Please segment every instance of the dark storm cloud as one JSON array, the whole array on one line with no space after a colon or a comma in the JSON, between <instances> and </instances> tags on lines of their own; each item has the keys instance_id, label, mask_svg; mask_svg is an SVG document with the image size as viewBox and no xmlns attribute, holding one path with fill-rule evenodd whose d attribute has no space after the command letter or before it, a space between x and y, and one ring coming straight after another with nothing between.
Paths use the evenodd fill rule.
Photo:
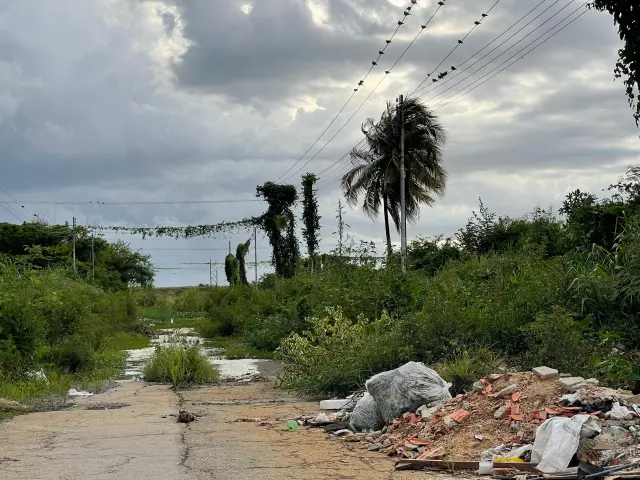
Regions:
<instances>
[{"instance_id":1,"label":"dark storm cloud","mask_svg":"<svg viewBox=\"0 0 640 480\"><path fill-rule=\"evenodd\" d=\"M254 198L256 185L279 177L308 149L344 103L402 16L403 6L384 0L313 0L315 11L307 1L193 0L71 0L16 2L0 1L0 156L4 168L0 185L19 199L120 201L218 198ZM436 112L449 133L444 162L452 177L446 196L433 208L424 210L420 221L409 235L451 233L463 226L481 195L492 210L514 216L524 214L536 205L558 204L567 190L578 187L598 192L639 157L638 135L620 83L613 83L612 71L620 45L612 20L607 14L590 12L557 36L483 86ZM323 170L340 158L362 137L358 127L368 117L379 118L385 102L410 91L445 57L494 0L461 0L447 3L377 91L330 144L307 165L301 168L342 126L436 8L435 2L420 1L359 93L309 154L284 179L297 184L301 172ZM262 203L201 205L59 206L27 205L32 210L61 222L76 216L81 222L136 225L214 223L262 213ZM441 67L461 64L539 2L503 0ZM575 8L570 7L500 59L495 57L569 2L562 0L510 41L470 70L487 65L447 94L438 87L423 97L435 109L449 96L484 75ZM324 243L332 244L339 183L329 183L341 170L335 167L325 174L320 200ZM383 223L372 223L357 209L347 211L353 237L381 239ZM208 280L208 271L162 273L160 284ZM207 255L187 250L152 253L164 265ZM226 239L171 241L173 246L207 245L225 247ZM125 237L146 249L165 242ZM547 0L527 21L555 0ZM252 4L248 15L240 7Z\"/></svg>"}]
</instances>

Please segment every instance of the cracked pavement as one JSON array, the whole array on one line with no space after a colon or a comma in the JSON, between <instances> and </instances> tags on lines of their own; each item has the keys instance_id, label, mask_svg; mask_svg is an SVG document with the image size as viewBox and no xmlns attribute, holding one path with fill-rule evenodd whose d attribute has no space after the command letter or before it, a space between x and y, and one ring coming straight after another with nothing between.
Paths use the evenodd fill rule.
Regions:
<instances>
[{"instance_id":1,"label":"cracked pavement","mask_svg":"<svg viewBox=\"0 0 640 480\"><path fill-rule=\"evenodd\" d=\"M75 407L55 412L35 413L17 417L0 424L0 478L4 480L97 479L139 480L147 478L157 480L210 479L233 480L264 480L297 478L301 480L334 479L392 480L424 478L429 475L423 472L394 472L392 460L378 453L369 452L361 446L327 439L321 430L300 428L297 432L286 432L283 420L305 413L318 412L318 405L300 400L274 388L271 380L243 385L223 385L175 392L165 385L148 385L140 382L124 381L116 388L92 397L77 399ZM177 422L175 416L181 408L200 416L188 425ZM259 418L273 422L274 428L259 427L254 422L235 422L240 418ZM90 410L86 407L124 402L130 406L117 409ZM439 480L446 480L446 476L438 475Z\"/></svg>"}]
</instances>

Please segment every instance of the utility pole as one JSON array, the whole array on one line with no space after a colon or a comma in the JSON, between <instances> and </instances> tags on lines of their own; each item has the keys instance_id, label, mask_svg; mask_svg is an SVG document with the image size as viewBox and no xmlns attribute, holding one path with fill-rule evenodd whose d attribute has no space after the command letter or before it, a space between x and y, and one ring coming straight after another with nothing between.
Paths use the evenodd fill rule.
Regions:
<instances>
[{"instance_id":1,"label":"utility pole","mask_svg":"<svg viewBox=\"0 0 640 480\"><path fill-rule=\"evenodd\" d=\"M254 258L255 264L254 268L255 274L255 279L256 289L258 286L258 270L257 249L257 229L258 228L254 227Z\"/></svg>"},{"instance_id":2,"label":"utility pole","mask_svg":"<svg viewBox=\"0 0 640 480\"><path fill-rule=\"evenodd\" d=\"M229 246L229 254L231 254L231 240L230 239L228 244Z\"/></svg>"},{"instance_id":3,"label":"utility pole","mask_svg":"<svg viewBox=\"0 0 640 480\"><path fill-rule=\"evenodd\" d=\"M210 259L209 264L210 276L210 280L209 284L211 288L212 285L212 260Z\"/></svg>"},{"instance_id":4,"label":"utility pole","mask_svg":"<svg viewBox=\"0 0 640 480\"><path fill-rule=\"evenodd\" d=\"M403 95L400 95L399 100L399 104L401 127L400 154L400 174L401 212L401 260L402 272L406 274L406 252L407 248L406 227L406 199L405 160L405 142L404 107L404 99Z\"/></svg>"},{"instance_id":5,"label":"utility pole","mask_svg":"<svg viewBox=\"0 0 640 480\"><path fill-rule=\"evenodd\" d=\"M95 229L92 234L91 252L92 272L92 279L95 280Z\"/></svg>"},{"instance_id":6,"label":"utility pole","mask_svg":"<svg viewBox=\"0 0 640 480\"><path fill-rule=\"evenodd\" d=\"M73 261L73 265L74 271L77 271L76 266L76 219L77 218L73 217L72 228L72 247Z\"/></svg>"}]
</instances>

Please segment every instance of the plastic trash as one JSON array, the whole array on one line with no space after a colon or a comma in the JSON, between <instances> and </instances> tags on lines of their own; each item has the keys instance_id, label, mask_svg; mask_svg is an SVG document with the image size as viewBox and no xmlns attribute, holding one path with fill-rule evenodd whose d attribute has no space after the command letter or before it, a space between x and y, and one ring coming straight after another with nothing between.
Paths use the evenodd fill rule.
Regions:
<instances>
[{"instance_id":1,"label":"plastic trash","mask_svg":"<svg viewBox=\"0 0 640 480\"><path fill-rule=\"evenodd\" d=\"M293 432L298 431L298 423L294 420L289 420L287 423L287 430Z\"/></svg>"},{"instance_id":2,"label":"plastic trash","mask_svg":"<svg viewBox=\"0 0 640 480\"><path fill-rule=\"evenodd\" d=\"M627 407L619 405L619 402L614 402L611 410L605 414L607 418L617 420L630 420L634 418L633 413Z\"/></svg>"},{"instance_id":3,"label":"plastic trash","mask_svg":"<svg viewBox=\"0 0 640 480\"><path fill-rule=\"evenodd\" d=\"M571 418L563 417L555 417L551 418L538 427L536 434L531 457L531 461L538 464L537 469L544 473L550 473L560 471L566 469L577 450L580 442L582 427L589 418L589 415L577 415Z\"/></svg>"},{"instance_id":4,"label":"plastic trash","mask_svg":"<svg viewBox=\"0 0 640 480\"><path fill-rule=\"evenodd\" d=\"M94 394L86 391L76 391L78 390L72 388L68 391L67 395L71 397L91 396L95 395Z\"/></svg>"},{"instance_id":5,"label":"plastic trash","mask_svg":"<svg viewBox=\"0 0 640 480\"><path fill-rule=\"evenodd\" d=\"M357 403L350 417L350 423L354 430L361 432L376 431L384 426L384 421L372 396L367 392Z\"/></svg>"},{"instance_id":6,"label":"plastic trash","mask_svg":"<svg viewBox=\"0 0 640 480\"><path fill-rule=\"evenodd\" d=\"M418 407L432 403L444 401L452 398L449 392L450 384L443 380L436 371L418 362L410 362L396 369L375 375L366 382L366 388L373 398L384 421L390 421L407 412L415 412Z\"/></svg>"},{"instance_id":7,"label":"plastic trash","mask_svg":"<svg viewBox=\"0 0 640 480\"><path fill-rule=\"evenodd\" d=\"M320 401L320 409L325 410L339 410L343 408L353 401L350 399L332 399L330 400L326 400Z\"/></svg>"},{"instance_id":8,"label":"plastic trash","mask_svg":"<svg viewBox=\"0 0 640 480\"><path fill-rule=\"evenodd\" d=\"M482 475L489 475L492 473L493 469L493 462L491 461L482 461L480 462L479 463L479 468L477 472L477 474Z\"/></svg>"}]
</instances>

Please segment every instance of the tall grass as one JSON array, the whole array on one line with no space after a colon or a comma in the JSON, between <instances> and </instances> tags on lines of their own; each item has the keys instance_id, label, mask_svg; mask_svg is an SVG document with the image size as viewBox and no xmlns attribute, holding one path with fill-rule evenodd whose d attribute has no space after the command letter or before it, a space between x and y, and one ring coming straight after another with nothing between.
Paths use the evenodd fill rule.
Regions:
<instances>
[{"instance_id":1,"label":"tall grass","mask_svg":"<svg viewBox=\"0 0 640 480\"><path fill-rule=\"evenodd\" d=\"M158 346L153 356L145 368L143 374L145 380L150 382L169 383L175 388L179 388L217 382L219 378L219 371L209 363L207 357L201 354L198 346L188 346L184 344L177 343L169 346Z\"/></svg>"}]
</instances>

